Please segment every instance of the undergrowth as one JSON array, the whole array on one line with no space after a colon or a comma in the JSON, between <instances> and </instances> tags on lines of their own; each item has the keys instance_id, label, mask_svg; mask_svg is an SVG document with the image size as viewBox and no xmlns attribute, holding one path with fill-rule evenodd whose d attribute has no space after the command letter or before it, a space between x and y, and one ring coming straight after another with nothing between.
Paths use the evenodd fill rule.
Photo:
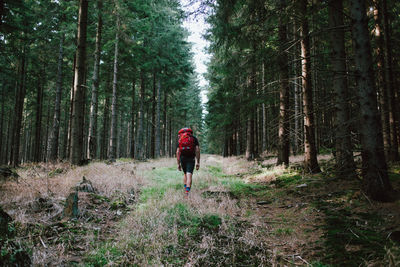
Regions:
<instances>
[{"instance_id":1,"label":"undergrowth","mask_svg":"<svg viewBox=\"0 0 400 267\"><path fill-rule=\"evenodd\" d=\"M144 175L151 180L150 185L142 189L140 199L134 210L126 218L121 224L117 243L105 242L87 256L86 263L93 266L99 266L112 263L136 265L165 265L182 266L186 264L199 266L236 265L259 265L265 263L268 252L262 244L247 238L260 230L240 221L230 212L239 210L236 204L227 197L223 203L218 206L215 199L204 199L201 195L202 186L219 186L230 183L239 186L239 181L233 182L232 178L222 173L221 167L216 166L209 166L194 175L193 188L189 199L185 199L183 192L182 174L172 167L158 168L149 171Z\"/></svg>"},{"instance_id":2,"label":"undergrowth","mask_svg":"<svg viewBox=\"0 0 400 267\"><path fill-rule=\"evenodd\" d=\"M262 163L248 162L241 158L224 159L214 156L205 156L200 171L195 172L189 199L184 198L183 174L177 170L173 159L161 159L156 161L140 162L122 159L113 166L98 162L68 170L68 166L31 166L20 170L22 182L30 186L22 187L12 183L6 184L2 203L17 218L9 230L17 236L8 243L9 251L3 246L1 256L14 257L18 243L31 256L33 265L49 265L108 266L285 266L400 266L400 247L396 236L400 235L398 208L400 203L377 203L372 201L360 190L359 180L341 180L334 175L332 161L320 161L323 173L315 175L307 175L297 163L287 168L271 166L275 159L269 159ZM66 192L82 179L83 175L92 181L98 192L80 194L81 217L73 220L61 221L59 213L65 201ZM396 165L390 168L390 180L396 189L400 184L400 167Z\"/></svg>"}]
</instances>

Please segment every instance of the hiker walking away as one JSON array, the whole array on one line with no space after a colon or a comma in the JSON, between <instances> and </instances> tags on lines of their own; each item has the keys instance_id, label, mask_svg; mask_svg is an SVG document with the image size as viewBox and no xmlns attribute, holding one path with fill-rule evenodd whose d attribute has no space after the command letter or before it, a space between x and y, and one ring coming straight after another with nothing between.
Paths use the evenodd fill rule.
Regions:
<instances>
[{"instance_id":1,"label":"hiker walking away","mask_svg":"<svg viewBox=\"0 0 400 267\"><path fill-rule=\"evenodd\" d=\"M176 154L177 158L177 162L179 171L183 170L184 174L184 180L185 194L187 197L191 187L192 181L192 177L195 165L195 158L197 162L196 165L196 170L198 170L200 166L200 149L198 139L193 135L193 131L189 128L182 128L178 133L178 141Z\"/></svg>"}]
</instances>

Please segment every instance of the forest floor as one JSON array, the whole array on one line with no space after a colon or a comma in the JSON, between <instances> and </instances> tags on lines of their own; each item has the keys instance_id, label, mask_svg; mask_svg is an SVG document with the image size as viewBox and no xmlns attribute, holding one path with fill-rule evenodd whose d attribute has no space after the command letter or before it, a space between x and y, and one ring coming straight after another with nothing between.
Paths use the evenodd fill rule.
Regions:
<instances>
[{"instance_id":1,"label":"forest floor","mask_svg":"<svg viewBox=\"0 0 400 267\"><path fill-rule=\"evenodd\" d=\"M201 170L194 173L194 179L189 198L185 199L181 173L177 171L175 159L162 159L143 162L122 159L110 165L105 162L93 162L86 166L72 167L67 164L26 164L17 170L20 177L16 180L9 180L0 184L0 205L14 220L8 225L12 237L0 246L2 259L18 262L18 255L12 247L26 251L34 265L49 266L101 266L108 265L159 266L328 266L400 266L400 201L392 203L380 203L372 201L360 191L360 181L337 179L334 174L333 163L329 156L320 156L319 161L323 172L315 175L305 174L301 167L302 157L292 157L290 168L274 167L275 158L270 157L250 162L241 157L224 158L213 155L203 155ZM62 218L66 197L84 177L92 182L95 192L78 192L79 216L74 219ZM390 179L396 189L400 190L400 165L390 166Z\"/></svg>"}]
</instances>

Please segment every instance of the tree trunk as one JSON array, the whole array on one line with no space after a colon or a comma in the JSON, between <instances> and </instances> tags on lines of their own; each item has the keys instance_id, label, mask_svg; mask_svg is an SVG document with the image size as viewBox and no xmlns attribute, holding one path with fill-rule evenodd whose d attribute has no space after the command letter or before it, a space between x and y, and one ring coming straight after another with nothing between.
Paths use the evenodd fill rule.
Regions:
<instances>
[{"instance_id":1,"label":"tree trunk","mask_svg":"<svg viewBox=\"0 0 400 267\"><path fill-rule=\"evenodd\" d=\"M64 126L63 133L63 143L62 152L60 156L63 159L67 159L68 157L67 150L68 144L69 122L69 112L67 112L69 109L70 105L67 101L65 104Z\"/></svg>"},{"instance_id":2,"label":"tree trunk","mask_svg":"<svg viewBox=\"0 0 400 267\"><path fill-rule=\"evenodd\" d=\"M76 54L74 55L73 70L73 74L70 92L70 107L69 112L68 131L68 137L67 154L67 158L70 158L71 153L71 149L72 129L72 124L74 101L74 96L75 78L76 58Z\"/></svg>"},{"instance_id":3,"label":"tree trunk","mask_svg":"<svg viewBox=\"0 0 400 267\"><path fill-rule=\"evenodd\" d=\"M289 165L289 153L290 149L289 144L289 85L288 78L289 80L288 69L288 57L286 52L287 40L287 31L286 27L285 14L280 14L279 19L279 44L280 49L279 54L279 63L280 69L279 73L280 77L280 107L279 120L278 143L278 154L277 165ZM286 0L280 0L280 9L283 10L286 8Z\"/></svg>"},{"instance_id":4,"label":"tree trunk","mask_svg":"<svg viewBox=\"0 0 400 267\"><path fill-rule=\"evenodd\" d=\"M374 200L386 201L391 200L392 187L388 178L387 167L385 159L381 124L377 105L371 48L367 23L368 21L366 14L365 0L351 0L352 35L355 54L355 61L357 85L360 104L360 127L362 151L362 174L363 178L362 182L364 191Z\"/></svg>"},{"instance_id":5,"label":"tree trunk","mask_svg":"<svg viewBox=\"0 0 400 267\"><path fill-rule=\"evenodd\" d=\"M153 87L152 106L152 110L151 129L151 141L150 156L151 158L155 158L155 144L156 118L156 106L158 103L156 100L156 90L157 92L156 86L157 88L156 82L157 79L156 72L154 69L153 74Z\"/></svg>"},{"instance_id":6,"label":"tree trunk","mask_svg":"<svg viewBox=\"0 0 400 267\"><path fill-rule=\"evenodd\" d=\"M96 34L96 38L94 58L94 67L92 80L93 82L92 89L89 124L88 145L87 158L91 159L95 158L97 154L97 142L96 138L97 134L98 108L98 99L99 77L100 66L101 44L102 28L103 24L102 17L102 1L100 0L97 3L98 20Z\"/></svg>"},{"instance_id":7,"label":"tree trunk","mask_svg":"<svg viewBox=\"0 0 400 267\"><path fill-rule=\"evenodd\" d=\"M160 77L158 77L157 82L157 102L156 113L156 117L155 130L156 128L155 137L155 156L156 158L160 157L161 153L161 137L160 120L161 114L160 116L161 108L161 86Z\"/></svg>"},{"instance_id":8,"label":"tree trunk","mask_svg":"<svg viewBox=\"0 0 400 267\"><path fill-rule=\"evenodd\" d=\"M172 118L171 114L168 118L168 127L169 125L168 132L168 136L167 140L168 140L167 148L168 154L170 157L173 156L172 147ZM171 104L169 106L171 109Z\"/></svg>"},{"instance_id":9,"label":"tree trunk","mask_svg":"<svg viewBox=\"0 0 400 267\"><path fill-rule=\"evenodd\" d=\"M12 121L13 121L10 117L8 120L7 126L6 143L5 150L5 154L4 152L5 158L3 159L3 163L7 164L11 164L11 157L9 151L10 153L13 137L13 128Z\"/></svg>"},{"instance_id":10,"label":"tree trunk","mask_svg":"<svg viewBox=\"0 0 400 267\"><path fill-rule=\"evenodd\" d=\"M136 87L135 89L136 81L136 73L133 74L132 89L132 98L131 117L131 145L130 156L131 158L135 158L135 140L136 142L135 133L135 122L136 110L135 103Z\"/></svg>"},{"instance_id":11,"label":"tree trunk","mask_svg":"<svg viewBox=\"0 0 400 267\"><path fill-rule=\"evenodd\" d=\"M4 162L4 160L6 157L3 153L3 132L4 122L5 104L5 98L6 86L4 82L3 84L1 94L1 106L0 125L0 164L1 166Z\"/></svg>"},{"instance_id":12,"label":"tree trunk","mask_svg":"<svg viewBox=\"0 0 400 267\"><path fill-rule=\"evenodd\" d=\"M248 119L247 120L247 127L246 146L246 159L249 160L253 160L254 158L254 131L253 133L254 127L254 121L253 116L254 115L250 114Z\"/></svg>"},{"instance_id":13,"label":"tree trunk","mask_svg":"<svg viewBox=\"0 0 400 267\"><path fill-rule=\"evenodd\" d=\"M3 21L4 7L5 1L3 0L1 0L0 3L0 25L1 27L3 22L2 19Z\"/></svg>"},{"instance_id":14,"label":"tree trunk","mask_svg":"<svg viewBox=\"0 0 400 267\"><path fill-rule=\"evenodd\" d=\"M164 100L163 107L163 127L162 150L162 154L163 156L167 156L167 149L166 145L167 141L167 125L168 127L167 118L167 95L165 91L164 93L164 97L163 102Z\"/></svg>"},{"instance_id":15,"label":"tree trunk","mask_svg":"<svg viewBox=\"0 0 400 267\"><path fill-rule=\"evenodd\" d=\"M293 47L293 66L294 76L293 80L294 86L294 135L293 133L294 138L293 143L294 141L294 149L293 154L295 155L300 152L300 140L302 140L301 128L301 90L299 76L299 67L298 63L299 55L299 45L296 43ZM300 39L297 33L298 27L295 20L293 26L293 42L296 42Z\"/></svg>"},{"instance_id":16,"label":"tree trunk","mask_svg":"<svg viewBox=\"0 0 400 267\"><path fill-rule=\"evenodd\" d=\"M112 105L111 128L109 154L109 160L114 161L115 161L117 155L116 147L117 149L117 134L118 136L117 127L117 119L118 121L117 114L117 95L118 61L118 54L119 32L119 17L117 17L117 30L115 42L114 65L113 84Z\"/></svg>"},{"instance_id":17,"label":"tree trunk","mask_svg":"<svg viewBox=\"0 0 400 267\"><path fill-rule=\"evenodd\" d=\"M145 120L145 126L144 128L146 129L145 132L146 133L145 138L145 154L146 158L148 158L152 157L151 151L152 145L152 129L151 120L150 116L152 115L150 112L150 105L146 105Z\"/></svg>"},{"instance_id":18,"label":"tree trunk","mask_svg":"<svg viewBox=\"0 0 400 267\"><path fill-rule=\"evenodd\" d=\"M105 102L103 114L103 119L102 136L101 155L101 159L106 159L108 155L108 139L109 135L108 135L110 127L109 126L109 122L110 102L110 92L111 80L111 76L109 72L107 72L108 77L107 79L105 91Z\"/></svg>"},{"instance_id":19,"label":"tree trunk","mask_svg":"<svg viewBox=\"0 0 400 267\"><path fill-rule=\"evenodd\" d=\"M387 77L386 76L389 103L389 112L390 134L391 143L390 158L391 161L398 161L399 159L398 145L397 134L397 115L399 114L396 99L394 80L393 67L393 60L391 32L389 21L389 14L387 8L387 0L382 0L382 13L384 21L384 36L386 63L385 65L387 69L386 73Z\"/></svg>"},{"instance_id":20,"label":"tree trunk","mask_svg":"<svg viewBox=\"0 0 400 267\"><path fill-rule=\"evenodd\" d=\"M52 162L56 161L58 157L59 141L60 119L61 107L60 109L61 104L62 90L62 81L63 77L62 73L63 57L63 50L64 34L61 35L59 48L58 67L57 78L56 93L54 111L53 123L50 136L48 142L47 159Z\"/></svg>"},{"instance_id":21,"label":"tree trunk","mask_svg":"<svg viewBox=\"0 0 400 267\"><path fill-rule=\"evenodd\" d=\"M77 43L78 45L76 52L76 63L75 72L74 91L71 134L71 147L70 160L72 164L78 165L82 164L84 155L83 146L83 130L85 109L84 108L85 100L84 98L86 89L84 77L85 77L86 46L87 22L88 0L80 0L79 10Z\"/></svg>"},{"instance_id":22,"label":"tree trunk","mask_svg":"<svg viewBox=\"0 0 400 267\"><path fill-rule=\"evenodd\" d=\"M302 72L303 101L304 113L304 122L305 140L304 145L305 153L304 166L306 170L312 173L316 173L320 172L320 170L317 159L317 152L315 144L315 130L314 121L313 98L312 94L313 92L311 80L310 48L309 43L309 34L307 14L307 0L301 0L299 3L301 22L300 30L301 36L301 50Z\"/></svg>"},{"instance_id":23,"label":"tree trunk","mask_svg":"<svg viewBox=\"0 0 400 267\"><path fill-rule=\"evenodd\" d=\"M137 141L138 139L137 146L137 158L139 159L143 159L144 157L144 128L144 113L143 115L144 109L144 103L145 83L145 74L143 68L140 72L140 77L141 81L139 93L139 102L138 123L138 133Z\"/></svg>"},{"instance_id":24,"label":"tree trunk","mask_svg":"<svg viewBox=\"0 0 400 267\"><path fill-rule=\"evenodd\" d=\"M381 7L380 0L374 0L374 13L375 27L374 31L376 40L376 47L375 52L377 60L377 80L379 96L379 103L382 126L383 139L384 145L385 155L388 160L391 147L390 131L389 116L389 102L388 98L386 82L385 77L384 52L384 41L382 27L382 20Z\"/></svg>"},{"instance_id":25,"label":"tree trunk","mask_svg":"<svg viewBox=\"0 0 400 267\"><path fill-rule=\"evenodd\" d=\"M346 58L345 47L345 37L343 17L343 0L331 0L329 3L329 22L331 30L332 59L333 81L333 85L335 96L336 126L335 124L336 160L336 171L339 176L351 178L355 177L355 166L353 157L350 128L349 103L347 80Z\"/></svg>"},{"instance_id":26,"label":"tree trunk","mask_svg":"<svg viewBox=\"0 0 400 267\"><path fill-rule=\"evenodd\" d=\"M267 149L267 117L265 101L263 101L262 106L262 150L264 153ZM265 75L265 64L263 61L262 66L262 74L261 83L262 89L261 89L264 96L266 95Z\"/></svg>"},{"instance_id":27,"label":"tree trunk","mask_svg":"<svg viewBox=\"0 0 400 267\"><path fill-rule=\"evenodd\" d=\"M40 162L41 160L41 132L42 124L43 102L43 88L42 83L44 79L44 75L42 74L43 75L38 75L39 79L38 80L37 88L36 103L36 110L35 131L34 152L33 162Z\"/></svg>"},{"instance_id":28,"label":"tree trunk","mask_svg":"<svg viewBox=\"0 0 400 267\"><path fill-rule=\"evenodd\" d=\"M255 133L254 128L255 122L254 124L255 116L255 107L252 105L248 107L247 122L246 143L246 159L248 160L252 160L256 158L255 151ZM252 67L251 73L247 79L247 98L250 99L250 97L254 94L252 93L256 93L255 86L254 67Z\"/></svg>"},{"instance_id":29,"label":"tree trunk","mask_svg":"<svg viewBox=\"0 0 400 267\"><path fill-rule=\"evenodd\" d=\"M45 126L46 124L45 139L43 140L48 140L49 136L49 128L51 115L51 102L50 97L48 97L47 102L47 110L46 121ZM44 149L41 154L42 154L42 161L47 161L47 155L46 151L48 150L48 145L47 147L48 142L45 142Z\"/></svg>"},{"instance_id":30,"label":"tree trunk","mask_svg":"<svg viewBox=\"0 0 400 267\"><path fill-rule=\"evenodd\" d=\"M26 63L25 62L26 55L25 54L25 48L23 48L21 59L18 68L19 68L18 75L19 80L17 84L17 90L15 106L14 115L13 138L11 148L11 163L13 167L17 167L20 162L19 154L20 150L20 142L22 122L24 103L26 91L25 80L26 73L25 72Z\"/></svg>"}]
</instances>

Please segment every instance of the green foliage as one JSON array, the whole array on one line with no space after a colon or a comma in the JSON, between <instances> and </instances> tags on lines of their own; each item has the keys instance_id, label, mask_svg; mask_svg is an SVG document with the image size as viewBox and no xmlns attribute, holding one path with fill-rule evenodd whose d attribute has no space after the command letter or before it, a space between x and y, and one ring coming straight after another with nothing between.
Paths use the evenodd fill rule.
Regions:
<instances>
[{"instance_id":1,"label":"green foliage","mask_svg":"<svg viewBox=\"0 0 400 267\"><path fill-rule=\"evenodd\" d=\"M86 266L91 266L95 267L104 266L111 262L117 263L115 261L115 260L124 255L124 251L116 246L108 243L105 243L101 245L96 249L85 257L85 262Z\"/></svg>"},{"instance_id":2,"label":"green foliage","mask_svg":"<svg viewBox=\"0 0 400 267\"><path fill-rule=\"evenodd\" d=\"M59 174L63 173L64 170L61 168L57 168L49 172L48 176L51 177L53 177Z\"/></svg>"},{"instance_id":3,"label":"green foliage","mask_svg":"<svg viewBox=\"0 0 400 267\"><path fill-rule=\"evenodd\" d=\"M210 232L216 231L221 224L222 220L218 215L214 214L206 214L201 216L193 213L185 203L178 203L167 211L168 215L166 219L167 224L171 226L178 225L178 230L182 236L182 240L184 243L186 238L183 233L187 233L189 238L198 238L203 231Z\"/></svg>"},{"instance_id":4,"label":"green foliage","mask_svg":"<svg viewBox=\"0 0 400 267\"><path fill-rule=\"evenodd\" d=\"M274 230L274 234L278 236L284 236L291 235L294 231L294 229L290 228L278 228Z\"/></svg>"},{"instance_id":5,"label":"green foliage","mask_svg":"<svg viewBox=\"0 0 400 267\"><path fill-rule=\"evenodd\" d=\"M277 178L277 180L273 183L275 183L277 187L287 187L289 186L298 184L302 179L302 176L296 173L285 173L287 174L283 174Z\"/></svg>"}]
</instances>

